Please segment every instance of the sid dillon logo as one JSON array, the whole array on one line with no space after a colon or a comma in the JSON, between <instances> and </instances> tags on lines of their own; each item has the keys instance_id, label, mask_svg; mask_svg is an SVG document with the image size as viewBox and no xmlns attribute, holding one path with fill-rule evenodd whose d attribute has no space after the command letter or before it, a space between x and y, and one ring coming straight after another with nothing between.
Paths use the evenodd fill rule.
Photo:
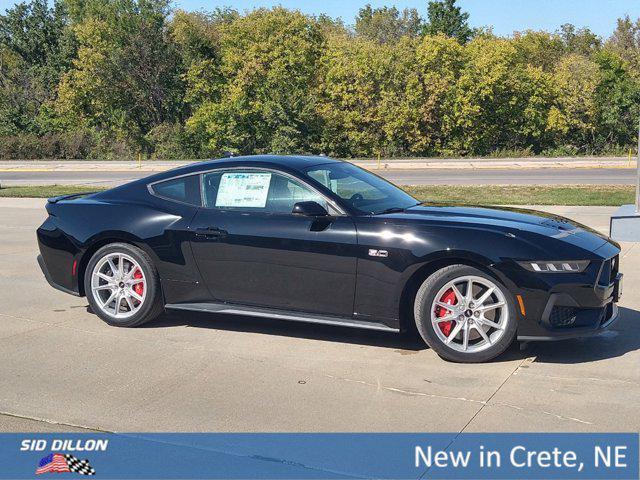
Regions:
<instances>
[{"instance_id":1,"label":"sid dillon logo","mask_svg":"<svg viewBox=\"0 0 640 480\"><path fill-rule=\"evenodd\" d=\"M96 471L92 468L87 459L81 460L70 454L52 453L41 459L35 473L38 475L46 473L61 473L74 472L83 475L95 475Z\"/></svg>"},{"instance_id":2,"label":"sid dillon logo","mask_svg":"<svg viewBox=\"0 0 640 480\"><path fill-rule=\"evenodd\" d=\"M87 452L106 451L109 443L109 439L23 439L20 446L20 451L27 452L41 452L42 456L47 449L51 453L41 458L37 465L36 472L37 475L48 473L77 473L83 475L95 475L96 472L87 459L80 459L73 455L66 452Z\"/></svg>"}]
</instances>

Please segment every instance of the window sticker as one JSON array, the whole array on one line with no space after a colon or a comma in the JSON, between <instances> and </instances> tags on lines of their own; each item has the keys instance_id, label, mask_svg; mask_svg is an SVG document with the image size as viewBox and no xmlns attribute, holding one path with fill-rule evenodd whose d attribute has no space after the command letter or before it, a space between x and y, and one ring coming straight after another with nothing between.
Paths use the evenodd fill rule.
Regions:
<instances>
[{"instance_id":1,"label":"window sticker","mask_svg":"<svg viewBox=\"0 0 640 480\"><path fill-rule=\"evenodd\" d=\"M215 205L217 207L236 207L265 208L271 177L271 173L224 173L221 178L217 194Z\"/></svg>"}]
</instances>

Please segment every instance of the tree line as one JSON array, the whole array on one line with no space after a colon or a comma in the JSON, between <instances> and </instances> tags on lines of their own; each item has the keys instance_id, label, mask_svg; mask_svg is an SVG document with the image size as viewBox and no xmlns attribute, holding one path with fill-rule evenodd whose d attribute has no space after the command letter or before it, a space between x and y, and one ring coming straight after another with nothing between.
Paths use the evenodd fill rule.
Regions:
<instances>
[{"instance_id":1,"label":"tree line","mask_svg":"<svg viewBox=\"0 0 640 480\"><path fill-rule=\"evenodd\" d=\"M227 7L205 13L172 10L166 0L33 0L10 7L0 18L0 158L134 158L140 153L149 158L205 158L222 154L309 153L345 157L539 154L558 155L621 153L634 146L640 112L640 19L621 18L610 38L603 39L587 29L564 24L556 32L524 31L505 37L494 35L490 28L474 29L454 0L429 1L425 19L414 9L362 7L352 26L324 15L312 16L278 7L242 13Z\"/></svg>"}]
</instances>

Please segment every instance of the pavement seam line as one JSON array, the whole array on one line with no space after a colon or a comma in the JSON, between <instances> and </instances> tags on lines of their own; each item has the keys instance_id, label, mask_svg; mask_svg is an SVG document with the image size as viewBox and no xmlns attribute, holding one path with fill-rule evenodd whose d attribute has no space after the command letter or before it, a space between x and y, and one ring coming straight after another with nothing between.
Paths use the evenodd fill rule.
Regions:
<instances>
[{"instance_id":1,"label":"pavement seam line","mask_svg":"<svg viewBox=\"0 0 640 480\"><path fill-rule=\"evenodd\" d=\"M61 326L67 323L72 321L74 319L66 319L59 322L50 322L38 320L26 317L18 316L5 313L0 313L0 316L16 319L14 320L22 320L30 322L37 323L44 327L45 326ZM14 335L21 334L19 333L14 334L9 337L1 337L4 338L9 338Z\"/></svg>"},{"instance_id":2,"label":"pavement seam line","mask_svg":"<svg viewBox=\"0 0 640 480\"><path fill-rule=\"evenodd\" d=\"M65 422L60 422L43 418L33 416L16 414L4 411L0 411L0 415L2 415L14 418L23 419L44 423L52 425L58 425L79 428L87 430L97 431L107 433L116 433L111 431L98 428Z\"/></svg>"},{"instance_id":3,"label":"pavement seam line","mask_svg":"<svg viewBox=\"0 0 640 480\"><path fill-rule=\"evenodd\" d=\"M492 398L496 395L507 382L511 378L512 378L517 370L523 365L525 361L535 358L535 356L530 357L526 357L521 360L516 367L505 379L489 397L486 401L480 402L482 405L478 410L469 420L463 427L451 440L446 446L442 451L447 451L456 440L466 429L470 424L480 413L488 404ZM421 480L427 475L431 468L432 467L428 467L418 478Z\"/></svg>"},{"instance_id":4,"label":"pavement seam line","mask_svg":"<svg viewBox=\"0 0 640 480\"><path fill-rule=\"evenodd\" d=\"M248 458L253 460L282 463L292 466L297 466L305 469L336 474L349 478L360 478L364 479L368 477L340 471L333 469L310 466L296 461L292 461L285 458L263 456L252 453L238 453L232 450L235 444L228 445L230 450L219 448L215 448L172 441L155 438L151 439L145 436L147 434L136 434L120 433L121 436L139 439L150 442L181 447L201 451L221 453L230 456L241 458Z\"/></svg>"},{"instance_id":5,"label":"pavement seam line","mask_svg":"<svg viewBox=\"0 0 640 480\"><path fill-rule=\"evenodd\" d=\"M529 356L531 357L526 357L520 361L516 367L505 379L498 387L489 397L486 401L484 401L481 407L471 418L458 433L454 438L451 443L453 443L459 435L463 433L472 422L483 410L508 381L510 380L525 362L531 359L535 359L535 356Z\"/></svg>"},{"instance_id":6,"label":"pavement seam line","mask_svg":"<svg viewBox=\"0 0 640 480\"><path fill-rule=\"evenodd\" d=\"M574 417L569 417L542 410L538 410L528 409L515 405L502 402L494 402L492 405L502 406L525 412L532 412L538 414L542 414L553 417L560 420L567 421L571 421L582 424L593 425L593 422L591 422Z\"/></svg>"},{"instance_id":7,"label":"pavement seam line","mask_svg":"<svg viewBox=\"0 0 640 480\"><path fill-rule=\"evenodd\" d=\"M456 400L466 402L484 404L485 402L481 400L469 399L462 397L458 397L434 394L416 391L400 389L395 387L386 386L376 382L376 384L362 380L357 380L340 377L324 373L323 376L329 378L346 382L355 383L391 392L403 394L411 396L419 396L449 400Z\"/></svg>"},{"instance_id":8,"label":"pavement seam line","mask_svg":"<svg viewBox=\"0 0 640 480\"><path fill-rule=\"evenodd\" d=\"M589 381L593 382L616 383L620 383L632 385L636 386L640 386L640 383L629 380L617 379L609 379L593 377L570 377L556 376L544 374L540 374L528 372L520 372L515 375L520 375L540 377L547 378L553 380L564 380L578 382Z\"/></svg>"},{"instance_id":9,"label":"pavement seam line","mask_svg":"<svg viewBox=\"0 0 640 480\"><path fill-rule=\"evenodd\" d=\"M623 255L622 253L622 258L626 258L630 253L630 252L634 250L637 245L638 244L634 242L627 250Z\"/></svg>"}]
</instances>

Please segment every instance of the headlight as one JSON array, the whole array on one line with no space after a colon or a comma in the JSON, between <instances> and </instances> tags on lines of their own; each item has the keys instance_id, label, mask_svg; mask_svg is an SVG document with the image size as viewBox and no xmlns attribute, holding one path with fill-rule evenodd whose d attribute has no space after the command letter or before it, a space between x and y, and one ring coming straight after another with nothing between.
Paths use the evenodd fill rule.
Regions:
<instances>
[{"instance_id":1,"label":"headlight","mask_svg":"<svg viewBox=\"0 0 640 480\"><path fill-rule=\"evenodd\" d=\"M579 261L532 261L518 262L518 264L527 270L534 272L545 273L581 273L586 269L590 262L587 260L581 260Z\"/></svg>"}]
</instances>

